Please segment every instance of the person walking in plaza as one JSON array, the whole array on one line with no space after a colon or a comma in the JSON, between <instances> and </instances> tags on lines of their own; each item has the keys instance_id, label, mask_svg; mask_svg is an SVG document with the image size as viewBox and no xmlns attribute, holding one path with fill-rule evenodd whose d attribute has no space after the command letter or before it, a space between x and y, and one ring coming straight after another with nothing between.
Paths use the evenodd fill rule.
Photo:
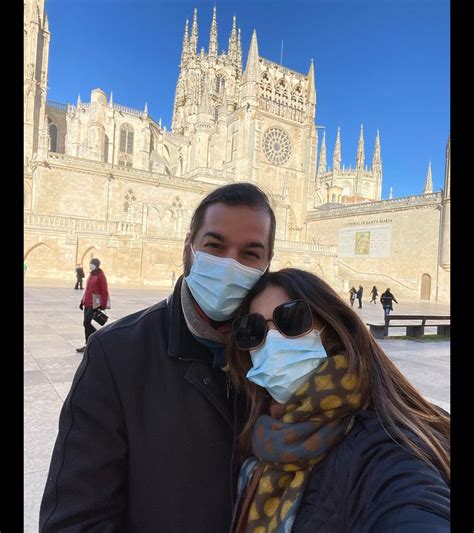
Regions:
<instances>
[{"instance_id":1,"label":"person walking in plaza","mask_svg":"<svg viewBox=\"0 0 474 533\"><path fill-rule=\"evenodd\" d=\"M178 277L173 293L159 303L113 322L91 336L60 416L58 433L40 511L40 533L89 531L135 533L224 533L229 531L239 466L233 464L234 436L248 416L246 404L233 391L227 369L226 346L235 312L248 292L269 267L274 248L276 221L267 196L253 184L238 182L218 188L202 199L193 215L183 250L184 274Z\"/></svg>"},{"instance_id":2,"label":"person walking in plaza","mask_svg":"<svg viewBox=\"0 0 474 533\"><path fill-rule=\"evenodd\" d=\"M106 276L100 267L101 261L97 258L91 258L89 266L90 274L87 280L86 289L79 305L80 310L83 310L84 314L83 322L85 334L85 340L86 344L91 334L95 332L96 328L91 324L95 309L105 310L109 299L108 287ZM85 351L86 345L76 349L77 352L82 353Z\"/></svg>"},{"instance_id":3,"label":"person walking in plaza","mask_svg":"<svg viewBox=\"0 0 474 533\"><path fill-rule=\"evenodd\" d=\"M289 268L264 276L245 298L233 323L233 333L229 350L229 367L234 389L244 394L250 407L250 415L238 437L238 454L243 463L240 470L238 495L231 532L244 533L273 531L278 533L341 532L390 532L416 533L423 531L450 532L450 420L446 412L428 402L402 374L378 344L354 310L348 307L328 284L310 272Z\"/></svg>"},{"instance_id":4,"label":"person walking in plaza","mask_svg":"<svg viewBox=\"0 0 474 533\"><path fill-rule=\"evenodd\" d=\"M352 308L356 297L356 295L357 292L354 286L350 289L349 293L350 297L350 302Z\"/></svg>"},{"instance_id":5,"label":"person walking in plaza","mask_svg":"<svg viewBox=\"0 0 474 533\"><path fill-rule=\"evenodd\" d=\"M76 283L74 289L79 290L77 289L83 290L83 279L85 276L84 271L81 265L77 263L75 271L76 277Z\"/></svg>"},{"instance_id":6,"label":"person walking in plaza","mask_svg":"<svg viewBox=\"0 0 474 533\"><path fill-rule=\"evenodd\" d=\"M384 312L385 315L389 315L391 310L392 312L393 310L393 306L392 304L394 300L397 304L398 302L394 296L390 291L390 288L387 288L382 294L380 298L380 302L383 306Z\"/></svg>"},{"instance_id":7,"label":"person walking in plaza","mask_svg":"<svg viewBox=\"0 0 474 533\"><path fill-rule=\"evenodd\" d=\"M359 287L356 293L356 294L358 301L358 308L362 308L362 304L363 288L360 284Z\"/></svg>"},{"instance_id":8,"label":"person walking in plaza","mask_svg":"<svg viewBox=\"0 0 474 533\"><path fill-rule=\"evenodd\" d=\"M370 303L372 303L376 304L376 300L378 293L377 287L374 285L371 291L371 298Z\"/></svg>"}]
</instances>

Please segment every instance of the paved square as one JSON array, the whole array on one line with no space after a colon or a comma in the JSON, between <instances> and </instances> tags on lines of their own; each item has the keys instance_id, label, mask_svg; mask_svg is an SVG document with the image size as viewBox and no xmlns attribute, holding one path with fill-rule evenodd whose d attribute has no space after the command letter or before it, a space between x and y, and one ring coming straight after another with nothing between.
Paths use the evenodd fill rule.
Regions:
<instances>
[{"instance_id":1,"label":"paved square","mask_svg":"<svg viewBox=\"0 0 474 533\"><path fill-rule=\"evenodd\" d=\"M68 289L61 282L56 286L42 286L32 280L26 283L24 295L24 465L24 533L37 533L39 507L45 483L52 451L57 434L59 413L70 387L75 372L83 357L74 350L84 344L83 314L78 308L83 292L73 289L74 279ZM426 398L446 409L450 410L450 342L424 343L398 339L380 341L381 345L393 361ZM113 309L106 311L110 317L109 323L121 317L149 306L165 298L170 291L147 289L129 289L110 287ZM449 306L444 304L409 302L401 302L395 309L395 313L449 313ZM372 305L365 301L361 310L354 306L365 322L375 320L383 321L383 310L381 304Z\"/></svg>"}]
</instances>

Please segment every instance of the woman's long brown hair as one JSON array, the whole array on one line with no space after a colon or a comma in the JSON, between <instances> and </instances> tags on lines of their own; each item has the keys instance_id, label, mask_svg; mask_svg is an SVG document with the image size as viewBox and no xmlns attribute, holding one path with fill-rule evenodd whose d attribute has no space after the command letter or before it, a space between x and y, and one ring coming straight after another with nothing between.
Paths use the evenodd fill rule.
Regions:
<instances>
[{"instance_id":1,"label":"woman's long brown hair","mask_svg":"<svg viewBox=\"0 0 474 533\"><path fill-rule=\"evenodd\" d=\"M446 478L450 479L450 422L449 417L427 401L401 373L378 344L359 317L326 282L308 272L291 267L264 275L243 301L237 317L248 314L251 301L268 286L278 286L285 290L290 299L303 299L310 305L314 317L325 324L325 347L329 357L343 351L348 357L350 370L359 377L359 390L366 405L375 411L384 429L395 442L406 445L416 456L441 470ZM252 429L258 417L267 410L271 399L265 390L247 379L246 375L252 364L249 352L239 350L231 337L229 344L229 372L235 388L244 392L249 408L249 417L239 436L239 446L243 458L251 454L251 437Z\"/></svg>"}]
</instances>

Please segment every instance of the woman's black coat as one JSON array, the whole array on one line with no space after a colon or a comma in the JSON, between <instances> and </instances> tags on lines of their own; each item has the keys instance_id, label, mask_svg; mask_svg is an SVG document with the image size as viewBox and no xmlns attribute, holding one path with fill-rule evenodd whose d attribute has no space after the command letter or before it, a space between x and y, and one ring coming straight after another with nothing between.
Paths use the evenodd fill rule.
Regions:
<instances>
[{"instance_id":1,"label":"woman's black coat","mask_svg":"<svg viewBox=\"0 0 474 533\"><path fill-rule=\"evenodd\" d=\"M406 449L395 443L385 431L373 411L365 411L358 414L353 428L344 440L339 443L313 471L307 486L291 533L446 533L450 531L450 489L438 471L414 456Z\"/></svg>"}]
</instances>

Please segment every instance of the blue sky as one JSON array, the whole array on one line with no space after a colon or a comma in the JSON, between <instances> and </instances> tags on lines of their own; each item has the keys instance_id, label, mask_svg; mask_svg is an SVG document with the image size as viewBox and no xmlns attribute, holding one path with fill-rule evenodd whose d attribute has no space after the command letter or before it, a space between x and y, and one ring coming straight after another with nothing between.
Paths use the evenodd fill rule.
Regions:
<instances>
[{"instance_id":1,"label":"blue sky","mask_svg":"<svg viewBox=\"0 0 474 533\"><path fill-rule=\"evenodd\" d=\"M387 198L391 186L395 197L422 193L429 160L432 164L434 191L444 186L445 150L450 128L450 8L448 0L266 0L242 1L216 0L219 50L227 49L233 13L242 31L243 59L245 64L253 28L257 30L259 55L280 63L281 43L283 39L283 65L306 74L312 57L315 63L317 99L316 124L325 126L329 165L331 163L337 128L341 126L342 164L354 166L360 125L364 125L366 164L371 164L376 131L380 130L383 167L383 183L382 198ZM74 103L79 92L83 102L90 101L90 90L99 87L108 93L113 92L115 102L142 110L147 100L150 115L170 128L185 19L192 18L194 6L198 8L199 50L203 45L207 51L213 2L195 0L45 0L51 34L48 99Z\"/></svg>"}]
</instances>

